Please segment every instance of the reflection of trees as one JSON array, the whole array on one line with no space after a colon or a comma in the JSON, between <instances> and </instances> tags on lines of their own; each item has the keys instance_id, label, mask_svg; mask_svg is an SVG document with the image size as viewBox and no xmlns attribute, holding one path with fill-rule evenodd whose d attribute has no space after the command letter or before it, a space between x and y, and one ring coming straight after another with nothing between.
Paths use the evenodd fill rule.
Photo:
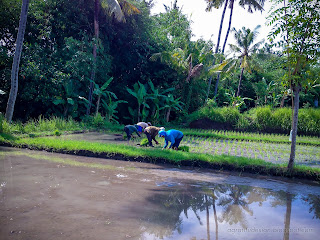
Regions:
<instances>
[{"instance_id":1,"label":"reflection of trees","mask_svg":"<svg viewBox=\"0 0 320 240\"><path fill-rule=\"evenodd\" d=\"M205 201L205 196L199 187L199 189L190 188L190 185L186 185L182 188L168 189L157 192L150 200L157 207L150 210L153 212L146 212L147 219L144 220L153 224L161 226L159 229L152 228L148 228L148 232L160 238L171 235L174 230L177 230L178 233L181 233L181 226L182 220L180 216L182 212L188 219L188 210L192 210L197 218L200 225L203 225L202 219L200 217L197 211L202 210L206 208L206 206L210 206L209 202Z\"/></svg>"},{"instance_id":2,"label":"reflection of trees","mask_svg":"<svg viewBox=\"0 0 320 240\"><path fill-rule=\"evenodd\" d=\"M312 195L308 195L308 197L305 197L301 199L303 200L310 205L309 212L310 213L312 213L313 211L314 215L313 218L320 219L320 198L318 196Z\"/></svg>"},{"instance_id":3,"label":"reflection of trees","mask_svg":"<svg viewBox=\"0 0 320 240\"><path fill-rule=\"evenodd\" d=\"M194 225L199 224L206 227L207 240L214 238L213 233L215 228L215 239L218 239L218 223L226 222L231 225L238 224L243 228L248 228L247 216L253 216L253 211L250 207L251 204L256 203L261 206L266 202L274 208L279 206L286 207L284 215L284 239L289 239L292 202L296 196L287 192L283 191L274 192L263 188L238 185L203 184L195 186L191 183L171 188L157 190L156 194L148 200L155 206L147 210L144 221L149 223L153 226L145 226L148 232L161 239L167 236L171 236L175 230L181 234L183 231L182 227L184 217L189 218L188 214L192 213L197 219ZM314 212L316 218L320 219L320 199L316 196L311 195L301 199L310 204L309 213ZM218 206L220 211L218 217L217 210ZM195 235L193 239L197 239Z\"/></svg>"},{"instance_id":4,"label":"reflection of trees","mask_svg":"<svg viewBox=\"0 0 320 240\"><path fill-rule=\"evenodd\" d=\"M293 196L289 193L286 193L286 212L284 222L285 227L284 228L284 235L283 239L285 240L289 240L290 226L291 214L292 200Z\"/></svg>"},{"instance_id":5,"label":"reflection of trees","mask_svg":"<svg viewBox=\"0 0 320 240\"><path fill-rule=\"evenodd\" d=\"M253 188L248 186L232 185L228 185L230 186L225 186L225 194L220 198L218 202L218 206L223 206L223 212L219 220L220 222L227 221L230 225L239 223L243 228L247 228L247 224L246 219L245 212L252 216L253 212L249 207L248 201L246 195L251 192L249 191Z\"/></svg>"}]
</instances>

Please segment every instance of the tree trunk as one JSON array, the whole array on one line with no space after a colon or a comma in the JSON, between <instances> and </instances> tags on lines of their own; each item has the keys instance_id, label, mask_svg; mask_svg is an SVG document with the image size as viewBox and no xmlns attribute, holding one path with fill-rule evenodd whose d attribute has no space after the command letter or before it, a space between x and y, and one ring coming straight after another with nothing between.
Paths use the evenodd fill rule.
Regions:
<instances>
[{"instance_id":1,"label":"tree trunk","mask_svg":"<svg viewBox=\"0 0 320 240\"><path fill-rule=\"evenodd\" d=\"M238 88L237 92L236 97L240 96L240 90L242 79L243 74L244 70L244 68L242 68L239 81Z\"/></svg>"},{"instance_id":2,"label":"tree trunk","mask_svg":"<svg viewBox=\"0 0 320 240\"><path fill-rule=\"evenodd\" d=\"M98 19L99 15L99 6L100 2L99 0L95 0L94 22L95 41L93 48L93 66L90 78L91 78L90 86L89 87L89 91L88 102L89 102L86 113L87 116L90 115L91 108L92 102L92 96L94 87L94 83L93 83L95 79L96 67L97 49L97 43L99 36L99 23Z\"/></svg>"},{"instance_id":3,"label":"tree trunk","mask_svg":"<svg viewBox=\"0 0 320 240\"><path fill-rule=\"evenodd\" d=\"M22 50L27 19L28 12L29 0L23 0L22 3L22 7L20 17L18 33L16 43L16 47L13 62L11 74L11 87L9 97L7 104L6 112L5 116L7 121L11 123L13 115L18 89L18 79L19 67Z\"/></svg>"},{"instance_id":4,"label":"tree trunk","mask_svg":"<svg viewBox=\"0 0 320 240\"><path fill-rule=\"evenodd\" d=\"M231 28L232 18L233 14L234 0L231 0L230 5L230 11L229 22L228 29L226 35L226 36L223 47L222 51L222 55L224 53L226 45L228 38Z\"/></svg>"},{"instance_id":5,"label":"tree trunk","mask_svg":"<svg viewBox=\"0 0 320 240\"><path fill-rule=\"evenodd\" d=\"M187 113L189 113L189 109L191 100L192 90L193 86L192 85L192 79L191 77L187 88L187 94L186 98L187 96L186 102L185 109Z\"/></svg>"},{"instance_id":6,"label":"tree trunk","mask_svg":"<svg viewBox=\"0 0 320 240\"><path fill-rule=\"evenodd\" d=\"M170 107L167 112L166 117L166 122L169 122L170 115L171 111L171 107Z\"/></svg>"},{"instance_id":7,"label":"tree trunk","mask_svg":"<svg viewBox=\"0 0 320 240\"><path fill-rule=\"evenodd\" d=\"M96 106L96 111L95 115L97 116L99 112L100 102L101 97L99 94Z\"/></svg>"},{"instance_id":8,"label":"tree trunk","mask_svg":"<svg viewBox=\"0 0 320 240\"><path fill-rule=\"evenodd\" d=\"M222 50L222 54L224 54L226 45L230 31L231 27L233 12L234 0L231 0L230 7L231 9L230 10L229 23L228 28L225 39ZM215 86L214 96L218 95L217 94L219 81L220 79L220 72L217 77L216 83ZM222 62L221 60L220 63Z\"/></svg>"},{"instance_id":9,"label":"tree trunk","mask_svg":"<svg viewBox=\"0 0 320 240\"><path fill-rule=\"evenodd\" d=\"M210 220L209 209L207 195L205 195L206 212L207 230L207 240L210 240Z\"/></svg>"},{"instance_id":10,"label":"tree trunk","mask_svg":"<svg viewBox=\"0 0 320 240\"><path fill-rule=\"evenodd\" d=\"M221 18L219 30L218 39L215 51L215 54L217 54L219 49L220 42L222 29L224 18L227 6L229 0L225 0L225 4ZM208 99L209 94L212 80L212 76L210 76L209 81L207 93L206 100ZM215 65L215 58L214 60L212 65ZM216 95L215 93L214 97Z\"/></svg>"},{"instance_id":11,"label":"tree trunk","mask_svg":"<svg viewBox=\"0 0 320 240\"><path fill-rule=\"evenodd\" d=\"M288 169L293 169L295 157L296 145L296 141L298 125L298 120L299 102L299 94L301 90L301 86L300 85L293 88L294 94L294 111L293 118L292 135L291 150L290 157L288 165Z\"/></svg>"}]
</instances>

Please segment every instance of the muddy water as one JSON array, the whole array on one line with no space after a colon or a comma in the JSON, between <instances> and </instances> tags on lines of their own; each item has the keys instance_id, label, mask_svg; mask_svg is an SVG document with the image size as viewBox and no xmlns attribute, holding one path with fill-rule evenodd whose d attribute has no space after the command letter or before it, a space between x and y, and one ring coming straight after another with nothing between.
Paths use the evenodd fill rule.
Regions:
<instances>
[{"instance_id":1,"label":"muddy water","mask_svg":"<svg viewBox=\"0 0 320 240\"><path fill-rule=\"evenodd\" d=\"M184 168L172 168L171 166L81 157L34 151L0 147L0 239L131 239L284 239L318 239L320 232L320 187L314 183L293 181L277 178L252 178L248 176L239 177L228 173L221 173Z\"/></svg>"}]
</instances>

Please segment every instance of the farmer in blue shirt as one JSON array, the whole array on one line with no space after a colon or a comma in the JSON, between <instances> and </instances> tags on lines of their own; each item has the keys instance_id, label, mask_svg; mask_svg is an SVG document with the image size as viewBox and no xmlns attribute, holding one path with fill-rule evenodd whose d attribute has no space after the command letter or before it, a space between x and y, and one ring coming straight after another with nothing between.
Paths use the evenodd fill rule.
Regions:
<instances>
[{"instance_id":1,"label":"farmer in blue shirt","mask_svg":"<svg viewBox=\"0 0 320 240\"><path fill-rule=\"evenodd\" d=\"M164 150L168 145L169 140L171 143L172 144L168 147L177 150L178 150L179 145L181 141L183 138L183 133L180 131L174 129L170 129L172 130L166 131L163 130L159 131L159 137L164 137L165 139L165 144L163 148Z\"/></svg>"},{"instance_id":2,"label":"farmer in blue shirt","mask_svg":"<svg viewBox=\"0 0 320 240\"><path fill-rule=\"evenodd\" d=\"M125 131L127 135L128 141L130 140L133 133L136 132L136 133L140 138L141 136L142 135L138 134L142 132L142 127L137 125L127 125L124 127L124 131Z\"/></svg>"}]
</instances>

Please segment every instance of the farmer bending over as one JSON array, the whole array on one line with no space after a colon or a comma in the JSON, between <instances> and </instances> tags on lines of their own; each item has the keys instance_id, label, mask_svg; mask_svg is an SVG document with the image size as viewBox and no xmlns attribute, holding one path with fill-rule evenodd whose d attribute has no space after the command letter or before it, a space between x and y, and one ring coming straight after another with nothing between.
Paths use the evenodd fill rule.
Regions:
<instances>
[{"instance_id":1,"label":"farmer bending over","mask_svg":"<svg viewBox=\"0 0 320 240\"><path fill-rule=\"evenodd\" d=\"M127 125L124 127L124 131L125 131L127 135L128 141L130 140L133 133L136 132L139 137L142 137L140 136L142 135L138 134L142 132L142 127L137 125Z\"/></svg>"},{"instance_id":2,"label":"farmer bending over","mask_svg":"<svg viewBox=\"0 0 320 240\"><path fill-rule=\"evenodd\" d=\"M164 127L159 128L154 126L150 126L145 128L144 132L146 135L148 139L149 145L151 147L153 147L152 142L153 139L156 144L160 144L159 143L155 138L158 134L159 131L164 130Z\"/></svg>"},{"instance_id":3,"label":"farmer bending over","mask_svg":"<svg viewBox=\"0 0 320 240\"><path fill-rule=\"evenodd\" d=\"M179 145L181 141L183 138L183 133L180 131L172 129L173 130L165 131L163 130L159 131L159 137L164 137L165 139L165 144L163 148L164 150L167 146L169 140L171 143L172 144L168 147L177 150L178 150Z\"/></svg>"},{"instance_id":4,"label":"farmer bending over","mask_svg":"<svg viewBox=\"0 0 320 240\"><path fill-rule=\"evenodd\" d=\"M135 125L141 126L143 130L149 126L153 126L152 125L149 121L148 123L143 122L139 122Z\"/></svg>"}]
</instances>

